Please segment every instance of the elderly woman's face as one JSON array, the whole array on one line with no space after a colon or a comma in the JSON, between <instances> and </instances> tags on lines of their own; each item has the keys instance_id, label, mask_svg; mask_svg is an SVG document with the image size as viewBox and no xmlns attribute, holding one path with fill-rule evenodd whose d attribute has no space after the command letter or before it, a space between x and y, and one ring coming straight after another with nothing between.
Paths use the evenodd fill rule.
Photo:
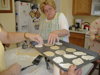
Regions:
<instances>
[{"instance_id":1,"label":"elderly woman's face","mask_svg":"<svg viewBox=\"0 0 100 75\"><path fill-rule=\"evenodd\" d=\"M51 20L52 19L54 18L56 11L52 6L48 5L47 4L44 8L44 12L47 17L47 19Z\"/></svg>"}]
</instances>

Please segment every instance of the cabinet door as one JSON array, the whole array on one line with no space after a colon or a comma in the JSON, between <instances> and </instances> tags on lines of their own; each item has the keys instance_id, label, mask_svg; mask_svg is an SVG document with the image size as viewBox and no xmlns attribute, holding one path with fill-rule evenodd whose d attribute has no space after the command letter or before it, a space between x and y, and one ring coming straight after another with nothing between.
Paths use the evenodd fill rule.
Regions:
<instances>
[{"instance_id":1,"label":"cabinet door","mask_svg":"<svg viewBox=\"0 0 100 75\"><path fill-rule=\"evenodd\" d=\"M91 15L91 8L92 0L73 0L73 15Z\"/></svg>"},{"instance_id":2,"label":"cabinet door","mask_svg":"<svg viewBox=\"0 0 100 75\"><path fill-rule=\"evenodd\" d=\"M84 47L85 38L85 34L77 33L71 32L70 35L69 39L70 43L83 47Z\"/></svg>"}]
</instances>

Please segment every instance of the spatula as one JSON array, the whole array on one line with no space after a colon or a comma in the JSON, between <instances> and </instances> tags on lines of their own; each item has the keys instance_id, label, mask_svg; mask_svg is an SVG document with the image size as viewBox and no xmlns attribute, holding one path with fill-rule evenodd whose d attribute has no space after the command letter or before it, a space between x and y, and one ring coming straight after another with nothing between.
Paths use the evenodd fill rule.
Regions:
<instances>
[{"instance_id":1,"label":"spatula","mask_svg":"<svg viewBox=\"0 0 100 75\"><path fill-rule=\"evenodd\" d=\"M22 68L21 71L25 70L26 69L31 66L38 65L40 62L43 56L40 55L38 56L32 61L32 65L27 66Z\"/></svg>"}]
</instances>

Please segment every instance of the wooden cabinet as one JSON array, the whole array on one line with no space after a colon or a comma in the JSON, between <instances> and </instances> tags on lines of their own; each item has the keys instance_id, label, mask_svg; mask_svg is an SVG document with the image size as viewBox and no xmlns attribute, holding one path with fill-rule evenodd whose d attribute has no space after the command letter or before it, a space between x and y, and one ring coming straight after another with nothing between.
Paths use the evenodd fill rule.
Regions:
<instances>
[{"instance_id":1,"label":"wooden cabinet","mask_svg":"<svg viewBox=\"0 0 100 75\"><path fill-rule=\"evenodd\" d=\"M91 8L92 0L73 0L73 15L91 15Z\"/></svg>"},{"instance_id":2,"label":"wooden cabinet","mask_svg":"<svg viewBox=\"0 0 100 75\"><path fill-rule=\"evenodd\" d=\"M83 47L84 47L85 41L85 34L72 32L71 31L69 39L70 43Z\"/></svg>"}]
</instances>

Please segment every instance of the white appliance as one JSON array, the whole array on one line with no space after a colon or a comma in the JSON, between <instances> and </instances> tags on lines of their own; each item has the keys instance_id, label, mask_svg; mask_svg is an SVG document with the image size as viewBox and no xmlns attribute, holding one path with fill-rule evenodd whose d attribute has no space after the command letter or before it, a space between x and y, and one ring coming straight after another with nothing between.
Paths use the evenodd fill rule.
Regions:
<instances>
[{"instance_id":1,"label":"white appliance","mask_svg":"<svg viewBox=\"0 0 100 75\"><path fill-rule=\"evenodd\" d=\"M29 32L34 33L31 31L35 29L34 28L33 24L34 24L30 15L29 14L31 10L31 4L26 2L16 1L15 4L15 9L16 13L15 11L16 15L16 31L19 32Z\"/></svg>"},{"instance_id":2,"label":"white appliance","mask_svg":"<svg viewBox=\"0 0 100 75\"><path fill-rule=\"evenodd\" d=\"M100 0L92 0L92 4L91 15L100 16Z\"/></svg>"},{"instance_id":3,"label":"white appliance","mask_svg":"<svg viewBox=\"0 0 100 75\"><path fill-rule=\"evenodd\" d=\"M32 4L25 2L17 1L15 2L15 6L16 20L16 31L19 32L29 32L33 33L32 30L34 30L34 26L32 25L33 23L31 16L29 14L30 10L31 12L31 8L30 5ZM17 45L19 46L23 44L24 43L20 43L20 44Z\"/></svg>"},{"instance_id":4,"label":"white appliance","mask_svg":"<svg viewBox=\"0 0 100 75\"><path fill-rule=\"evenodd\" d=\"M28 27L30 26L28 26L30 22L29 18L30 20L30 18L28 14L30 11L30 3L20 2L21 1L16 1L15 4L16 18L16 31L19 32L28 32Z\"/></svg>"}]
</instances>

